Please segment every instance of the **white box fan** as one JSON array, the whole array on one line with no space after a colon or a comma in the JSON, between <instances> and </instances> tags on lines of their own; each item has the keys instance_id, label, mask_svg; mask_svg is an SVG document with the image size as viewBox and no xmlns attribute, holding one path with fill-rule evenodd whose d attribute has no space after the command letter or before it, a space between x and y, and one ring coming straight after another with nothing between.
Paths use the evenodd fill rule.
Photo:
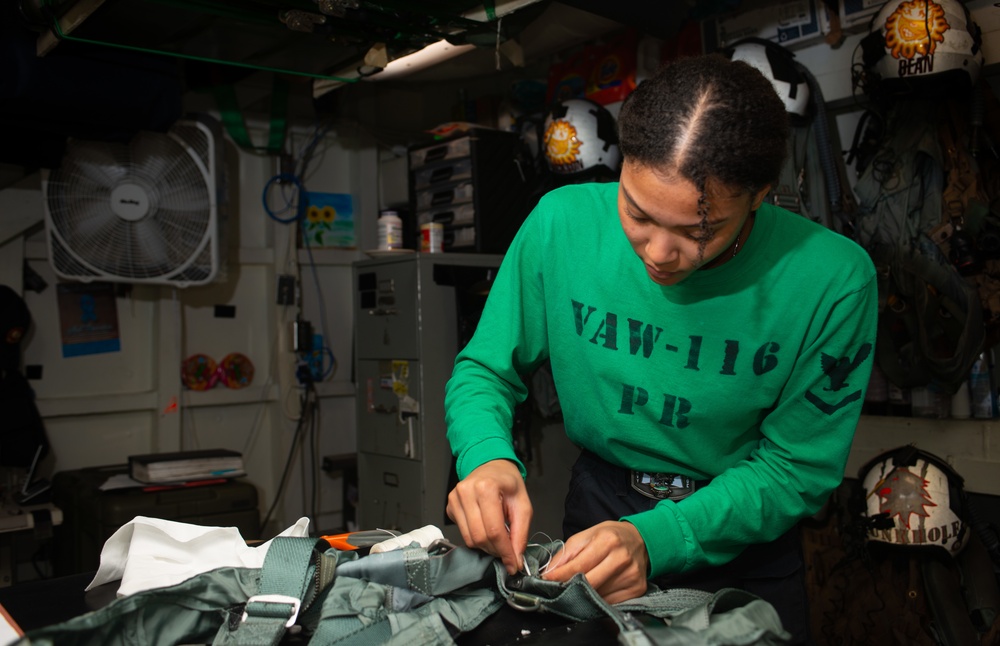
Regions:
<instances>
[{"instance_id":1,"label":"white box fan","mask_svg":"<svg viewBox=\"0 0 1000 646\"><path fill-rule=\"evenodd\" d=\"M220 263L220 197L223 186L220 138L217 124L201 118L187 118L177 121L167 133L141 131L127 143L71 139L58 167L49 172L42 183L49 259L58 277L84 282L97 281L161 284L182 287L209 283L216 277Z\"/></svg>"}]
</instances>

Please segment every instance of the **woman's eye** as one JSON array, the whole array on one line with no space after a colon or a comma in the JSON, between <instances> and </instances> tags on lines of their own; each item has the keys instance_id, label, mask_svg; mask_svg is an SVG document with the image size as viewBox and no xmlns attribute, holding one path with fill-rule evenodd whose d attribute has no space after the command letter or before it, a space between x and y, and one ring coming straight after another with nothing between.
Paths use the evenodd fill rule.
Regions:
<instances>
[{"instance_id":1,"label":"woman's eye","mask_svg":"<svg viewBox=\"0 0 1000 646\"><path fill-rule=\"evenodd\" d=\"M636 214L630 209L626 207L626 213L630 219L636 222L640 223L649 222L651 218L648 218L640 214Z\"/></svg>"},{"instance_id":2,"label":"woman's eye","mask_svg":"<svg viewBox=\"0 0 1000 646\"><path fill-rule=\"evenodd\" d=\"M692 240L699 243L704 242L706 243L711 241L715 236L715 232L710 230L709 231L695 230L687 233L687 237Z\"/></svg>"}]
</instances>

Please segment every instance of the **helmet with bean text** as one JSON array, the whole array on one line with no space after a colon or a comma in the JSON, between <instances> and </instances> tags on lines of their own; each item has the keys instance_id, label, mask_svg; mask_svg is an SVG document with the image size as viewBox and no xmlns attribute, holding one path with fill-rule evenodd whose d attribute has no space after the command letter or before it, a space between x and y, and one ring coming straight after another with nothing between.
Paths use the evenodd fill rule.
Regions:
<instances>
[{"instance_id":1,"label":"helmet with bean text","mask_svg":"<svg viewBox=\"0 0 1000 646\"><path fill-rule=\"evenodd\" d=\"M978 79L984 62L981 28L974 22L966 6L958 0L905 0L887 2L873 19L870 33L862 42L864 65L868 72L873 73L887 92L895 93L938 94L972 87Z\"/></svg>"},{"instance_id":2,"label":"helmet with bean text","mask_svg":"<svg viewBox=\"0 0 1000 646\"><path fill-rule=\"evenodd\" d=\"M945 550L951 556L957 555L965 546L972 530L966 519L966 505L962 477L943 460L932 454L907 445L880 454L862 467L859 474L865 499L865 514L868 520L868 540L902 547Z\"/></svg>"}]
</instances>

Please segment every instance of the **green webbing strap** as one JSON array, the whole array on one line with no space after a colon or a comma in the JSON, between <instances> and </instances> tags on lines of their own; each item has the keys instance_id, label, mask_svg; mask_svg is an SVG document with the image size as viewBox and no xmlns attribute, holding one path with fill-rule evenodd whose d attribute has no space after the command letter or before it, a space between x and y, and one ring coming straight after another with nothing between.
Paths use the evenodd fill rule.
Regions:
<instances>
[{"instance_id":1,"label":"green webbing strap","mask_svg":"<svg viewBox=\"0 0 1000 646\"><path fill-rule=\"evenodd\" d=\"M651 591L640 597L616 604L614 607L621 612L640 613L655 616L660 618L671 617L695 607L711 605L713 598L712 593L694 589L680 588L671 588L666 590Z\"/></svg>"},{"instance_id":2,"label":"green webbing strap","mask_svg":"<svg viewBox=\"0 0 1000 646\"><path fill-rule=\"evenodd\" d=\"M788 141L787 154L785 162L781 168L778 182L771 192L772 202L781 207L808 217L803 205L799 187L800 175L800 170L804 167L806 159L806 144L810 135L808 127L794 127Z\"/></svg>"},{"instance_id":3,"label":"green webbing strap","mask_svg":"<svg viewBox=\"0 0 1000 646\"><path fill-rule=\"evenodd\" d=\"M709 602L672 616L669 623L646 618L627 617L630 626L619 635L619 643L625 646L700 646L735 645L774 646L788 644L791 636L783 629L776 611L770 604L741 590L725 589L715 593Z\"/></svg>"},{"instance_id":4,"label":"green webbing strap","mask_svg":"<svg viewBox=\"0 0 1000 646\"><path fill-rule=\"evenodd\" d=\"M213 91L222 121L227 131L237 145L246 150L265 152L272 155L282 154L287 130L287 106L289 91L288 81L282 76L276 74L273 78L270 111L271 111L269 139L266 147L255 146L249 136L242 112L237 100L234 87L229 84L213 86Z\"/></svg>"},{"instance_id":5,"label":"green webbing strap","mask_svg":"<svg viewBox=\"0 0 1000 646\"><path fill-rule=\"evenodd\" d=\"M315 578L314 549L317 542L313 539L294 537L275 537L269 546L261 571L259 592L248 599L241 622L235 631L228 633L233 642L240 645L273 646L278 644L289 627L294 624L310 590L310 585Z\"/></svg>"},{"instance_id":6,"label":"green webbing strap","mask_svg":"<svg viewBox=\"0 0 1000 646\"><path fill-rule=\"evenodd\" d=\"M622 638L621 643L631 646L717 645L786 644L788 637L773 606L746 591L730 588L713 593L683 588L659 589L654 586L642 597L612 605L603 600L580 573L566 583L546 581L536 576L508 576L500 561L495 561L497 586L509 605L524 611L552 613L578 622L604 616L610 617L618 626ZM555 545L528 547L525 557L531 573L555 551ZM646 617L644 622L637 621L636 616Z\"/></svg>"},{"instance_id":7,"label":"green webbing strap","mask_svg":"<svg viewBox=\"0 0 1000 646\"><path fill-rule=\"evenodd\" d=\"M316 644L336 644L340 646L381 646L390 642L392 638L392 628L389 618L384 618L374 623L363 623L358 617L341 617L330 619L325 619L319 624L310 641Z\"/></svg>"}]
</instances>

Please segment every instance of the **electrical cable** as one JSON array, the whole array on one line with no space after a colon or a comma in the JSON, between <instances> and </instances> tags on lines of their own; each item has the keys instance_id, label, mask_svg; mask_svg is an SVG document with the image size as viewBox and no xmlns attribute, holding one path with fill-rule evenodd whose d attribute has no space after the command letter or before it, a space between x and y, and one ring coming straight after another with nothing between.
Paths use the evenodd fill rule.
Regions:
<instances>
[{"instance_id":1,"label":"electrical cable","mask_svg":"<svg viewBox=\"0 0 1000 646\"><path fill-rule=\"evenodd\" d=\"M307 238L305 244L309 261L309 265L316 289L320 322L320 329L322 330L324 341L328 344L330 339L328 329L326 317L326 307L316 264L312 252L312 248ZM331 350L332 363L336 365L336 358Z\"/></svg>"},{"instance_id":2,"label":"electrical cable","mask_svg":"<svg viewBox=\"0 0 1000 646\"><path fill-rule=\"evenodd\" d=\"M272 219L280 223L287 224L302 220L308 208L308 202L303 184L297 175L290 173L280 173L267 180L262 192L262 202L265 212ZM297 191L297 199L294 205L294 215L289 217L282 217L281 214L293 209L292 201L286 198L286 206L281 211L275 212L268 203L268 195L274 183L285 184L291 184Z\"/></svg>"},{"instance_id":3,"label":"electrical cable","mask_svg":"<svg viewBox=\"0 0 1000 646\"><path fill-rule=\"evenodd\" d=\"M291 470L291 466L303 436L303 431L307 426L313 407L319 403L311 401L315 396L315 388L307 386L301 398L302 406L302 412L293 435L292 441L280 479L278 488L275 494L271 505L260 524L262 529L266 526L282 498Z\"/></svg>"},{"instance_id":4,"label":"electrical cable","mask_svg":"<svg viewBox=\"0 0 1000 646\"><path fill-rule=\"evenodd\" d=\"M262 387L261 394L259 401L260 406L250 431L247 436L243 449L244 457L249 455L260 428L266 408L265 404L271 384L273 380L273 371L278 359L278 350L279 346L277 333L272 345L272 362L266 379Z\"/></svg>"},{"instance_id":5,"label":"electrical cable","mask_svg":"<svg viewBox=\"0 0 1000 646\"><path fill-rule=\"evenodd\" d=\"M171 290L171 298L170 305L174 321L173 329L176 352L175 357L182 355L185 339L187 335L185 309L179 301L177 286L173 286ZM179 430L179 447L181 451L189 449L185 441L185 418L187 418L190 433L194 444L194 448L198 448L197 434L194 419L194 412L184 405L184 398L182 393L177 400L178 411L180 415Z\"/></svg>"},{"instance_id":6,"label":"electrical cable","mask_svg":"<svg viewBox=\"0 0 1000 646\"><path fill-rule=\"evenodd\" d=\"M274 176L266 183L262 195L263 208L270 218L282 224L299 223L305 216L309 207L305 187L301 179L305 174L317 145L332 126L332 121L323 125L317 124L307 144L303 147L298 156L296 173L280 173ZM304 238L304 243L309 260L309 264L317 292L320 327L325 341L330 339L326 316L326 306L322 291L315 260L308 238ZM286 205L278 211L273 210L268 203L268 196L275 182L282 184L291 184L296 190L297 195L294 200L286 197ZM324 380L335 373L337 364L336 358L330 349L333 371L323 376ZM282 215L294 209L294 215L287 217Z\"/></svg>"},{"instance_id":7,"label":"electrical cable","mask_svg":"<svg viewBox=\"0 0 1000 646\"><path fill-rule=\"evenodd\" d=\"M300 152L298 157L297 172L300 177L305 177L317 145L334 125L332 121L316 123L312 136ZM317 292L317 299L320 321L320 328L325 343L330 343L330 336L326 318L326 306L311 245L307 237L303 238L309 260L309 264ZM336 359L331 349L330 352L334 370L328 375L323 374L323 380L335 373ZM328 348L325 344L321 351Z\"/></svg>"},{"instance_id":8,"label":"electrical cable","mask_svg":"<svg viewBox=\"0 0 1000 646\"><path fill-rule=\"evenodd\" d=\"M300 488L297 502L301 502L301 510L298 515L307 517L309 521L310 536L315 535L316 528L314 520L309 512L309 508L306 476L308 464L307 465L311 432L311 422L304 429L300 452L299 453L299 466L298 464L300 478L298 483Z\"/></svg>"},{"instance_id":9,"label":"electrical cable","mask_svg":"<svg viewBox=\"0 0 1000 646\"><path fill-rule=\"evenodd\" d=\"M321 376L319 381L324 381L334 374L336 372L338 365L336 358L330 347L324 345L321 350L324 356L328 356L330 363L328 368L321 368Z\"/></svg>"},{"instance_id":10,"label":"electrical cable","mask_svg":"<svg viewBox=\"0 0 1000 646\"><path fill-rule=\"evenodd\" d=\"M310 489L310 512L314 527L317 524L319 515L319 494L317 460L319 437L318 429L319 430L321 418L321 407L319 402L317 401L316 409L310 427L311 436L310 440L310 462L311 468Z\"/></svg>"},{"instance_id":11,"label":"electrical cable","mask_svg":"<svg viewBox=\"0 0 1000 646\"><path fill-rule=\"evenodd\" d=\"M305 390L301 398L301 409L289 452L274 499L260 526L265 527L284 495L295 454L305 440L309 442L308 450L303 449L299 457L303 460L309 459L309 466L302 464L302 485L306 486L306 478L310 479L309 492L303 491L303 500L308 496L310 503L309 516L314 525L318 515L319 493L317 463L320 418L318 397L313 381L327 379L336 372L338 362L331 348L325 343L315 351L320 353L320 368L314 376L303 358L297 362L296 376ZM308 198L303 180L318 145L333 125L332 121L317 123L307 143L298 153L294 173L284 172L274 175L266 184L262 193L263 208L271 219L282 224L300 224L308 211ZM303 237L310 270L315 285L321 330L325 341L330 339L325 300L312 248L308 239ZM277 210L271 208L268 199L276 182L286 188L283 194L285 205ZM289 264L297 247L298 231L289 237L289 247L285 262ZM301 285L301 263L296 260L294 264L297 282ZM301 291L297 300L299 317L302 313ZM329 366L322 365L328 355ZM295 195L287 194L290 186Z\"/></svg>"},{"instance_id":12,"label":"electrical cable","mask_svg":"<svg viewBox=\"0 0 1000 646\"><path fill-rule=\"evenodd\" d=\"M311 157L317 145L322 139L325 134L332 128L334 122L330 121L321 127L319 123L315 125L314 130L309 142L303 148L298 155L297 168L297 172L300 177L306 177L305 172L311 161Z\"/></svg>"}]
</instances>

